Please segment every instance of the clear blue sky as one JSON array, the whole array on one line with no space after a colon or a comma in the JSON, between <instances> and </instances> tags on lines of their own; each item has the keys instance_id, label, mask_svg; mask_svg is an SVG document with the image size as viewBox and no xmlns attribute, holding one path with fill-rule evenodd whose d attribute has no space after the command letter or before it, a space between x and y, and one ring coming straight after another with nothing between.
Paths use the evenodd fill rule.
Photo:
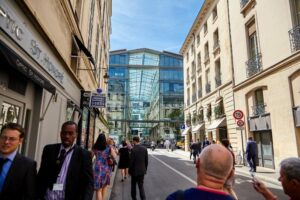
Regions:
<instances>
[{"instance_id":1,"label":"clear blue sky","mask_svg":"<svg viewBox=\"0 0 300 200\"><path fill-rule=\"evenodd\" d=\"M195 19L202 5L204 0L112 0L113 4L112 19L112 25L111 46L110 50L126 49L129 50L140 48L148 48L160 51L165 50L178 53Z\"/></svg>"}]
</instances>

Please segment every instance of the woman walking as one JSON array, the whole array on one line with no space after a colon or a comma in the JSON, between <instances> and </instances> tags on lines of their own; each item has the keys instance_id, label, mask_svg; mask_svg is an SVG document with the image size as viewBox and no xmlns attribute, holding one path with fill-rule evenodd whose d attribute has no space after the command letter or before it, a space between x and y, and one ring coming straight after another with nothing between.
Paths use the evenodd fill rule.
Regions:
<instances>
[{"instance_id":1,"label":"woman walking","mask_svg":"<svg viewBox=\"0 0 300 200\"><path fill-rule=\"evenodd\" d=\"M119 161L118 168L120 169L122 177L122 182L127 178L128 174L128 170L130 161L130 157L129 148L128 149L127 144L124 140L122 143L122 147L119 150Z\"/></svg>"},{"instance_id":2,"label":"woman walking","mask_svg":"<svg viewBox=\"0 0 300 200\"><path fill-rule=\"evenodd\" d=\"M115 152L107 143L106 138L104 134L100 134L98 137L96 142L93 147L93 152L96 158L95 160L94 171L94 188L96 192L96 200L104 200L104 198L106 194L107 185L111 184L110 183L110 179L112 170L111 166L108 165L108 159L110 155L114 158L116 157L116 153Z\"/></svg>"}]
</instances>

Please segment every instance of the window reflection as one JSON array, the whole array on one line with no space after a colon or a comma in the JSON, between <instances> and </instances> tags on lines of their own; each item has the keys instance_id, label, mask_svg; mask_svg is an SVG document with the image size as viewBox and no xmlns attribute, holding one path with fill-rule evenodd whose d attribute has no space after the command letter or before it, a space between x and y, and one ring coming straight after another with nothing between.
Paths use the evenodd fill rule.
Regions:
<instances>
[{"instance_id":1,"label":"window reflection","mask_svg":"<svg viewBox=\"0 0 300 200\"><path fill-rule=\"evenodd\" d=\"M0 128L5 124L9 122L18 123L20 110L20 107L15 105L3 102L1 107L0 118Z\"/></svg>"}]
</instances>

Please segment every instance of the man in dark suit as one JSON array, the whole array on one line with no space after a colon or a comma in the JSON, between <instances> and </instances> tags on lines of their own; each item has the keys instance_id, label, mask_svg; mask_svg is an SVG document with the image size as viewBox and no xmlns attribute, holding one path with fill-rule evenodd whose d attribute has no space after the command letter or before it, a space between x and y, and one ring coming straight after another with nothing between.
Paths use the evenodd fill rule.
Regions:
<instances>
[{"instance_id":1,"label":"man in dark suit","mask_svg":"<svg viewBox=\"0 0 300 200\"><path fill-rule=\"evenodd\" d=\"M93 196L93 182L92 161L91 154L74 143L75 139L77 136L77 124L71 121L67 121L62 126L60 135L62 143L47 145L44 147L41 164L38 174L39 199L56 200L91 200Z\"/></svg>"},{"instance_id":2,"label":"man in dark suit","mask_svg":"<svg viewBox=\"0 0 300 200\"><path fill-rule=\"evenodd\" d=\"M256 161L258 153L257 145L255 141L254 141L252 137L249 137L248 140L246 149L247 159L248 164L249 162L250 167L250 171L252 172L256 172Z\"/></svg>"},{"instance_id":3,"label":"man in dark suit","mask_svg":"<svg viewBox=\"0 0 300 200\"><path fill-rule=\"evenodd\" d=\"M134 136L136 137L133 137L133 142L134 146L131 151L131 157L130 162L129 173L131 176L131 196L133 200L136 200L136 184L138 185L140 194L140 199L142 200L146 200L145 192L144 189L143 185L144 181L144 175L146 174L148 163L148 154L147 149L139 144L140 140L138 136Z\"/></svg>"},{"instance_id":4,"label":"man in dark suit","mask_svg":"<svg viewBox=\"0 0 300 200\"><path fill-rule=\"evenodd\" d=\"M20 144L22 144L24 138L25 132L21 125L14 123L7 123L1 128L0 143L0 200L32 200L36 199L36 162L19 154L17 150Z\"/></svg>"}]
</instances>

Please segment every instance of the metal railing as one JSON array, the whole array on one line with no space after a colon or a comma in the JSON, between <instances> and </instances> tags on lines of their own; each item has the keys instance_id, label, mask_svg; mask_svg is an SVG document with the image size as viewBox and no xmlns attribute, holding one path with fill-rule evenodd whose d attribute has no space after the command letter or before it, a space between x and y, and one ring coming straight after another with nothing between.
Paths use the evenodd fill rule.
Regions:
<instances>
[{"instance_id":1,"label":"metal railing","mask_svg":"<svg viewBox=\"0 0 300 200\"><path fill-rule=\"evenodd\" d=\"M212 84L208 83L205 85L206 93L210 93L211 91L211 85Z\"/></svg>"},{"instance_id":2,"label":"metal railing","mask_svg":"<svg viewBox=\"0 0 300 200\"><path fill-rule=\"evenodd\" d=\"M247 77L250 77L258 73L262 70L262 66L261 57L262 57L261 53L256 54L254 57L253 57L249 59L246 63L247 67Z\"/></svg>"},{"instance_id":3,"label":"metal railing","mask_svg":"<svg viewBox=\"0 0 300 200\"><path fill-rule=\"evenodd\" d=\"M252 107L253 116L261 115L266 113L265 106L266 108L266 104L260 103L261 104L257 104L253 106Z\"/></svg>"},{"instance_id":4,"label":"metal railing","mask_svg":"<svg viewBox=\"0 0 300 200\"><path fill-rule=\"evenodd\" d=\"M215 77L215 81L216 87L219 87L222 83L221 77L220 76L216 76L218 77Z\"/></svg>"},{"instance_id":5,"label":"metal railing","mask_svg":"<svg viewBox=\"0 0 300 200\"><path fill-rule=\"evenodd\" d=\"M290 41L291 51L294 52L300 49L300 25L297 26L293 28L294 29L289 30L289 37Z\"/></svg>"},{"instance_id":6,"label":"metal railing","mask_svg":"<svg viewBox=\"0 0 300 200\"><path fill-rule=\"evenodd\" d=\"M240 3L241 8L242 8L250 1L248 0L241 0Z\"/></svg>"}]
</instances>

